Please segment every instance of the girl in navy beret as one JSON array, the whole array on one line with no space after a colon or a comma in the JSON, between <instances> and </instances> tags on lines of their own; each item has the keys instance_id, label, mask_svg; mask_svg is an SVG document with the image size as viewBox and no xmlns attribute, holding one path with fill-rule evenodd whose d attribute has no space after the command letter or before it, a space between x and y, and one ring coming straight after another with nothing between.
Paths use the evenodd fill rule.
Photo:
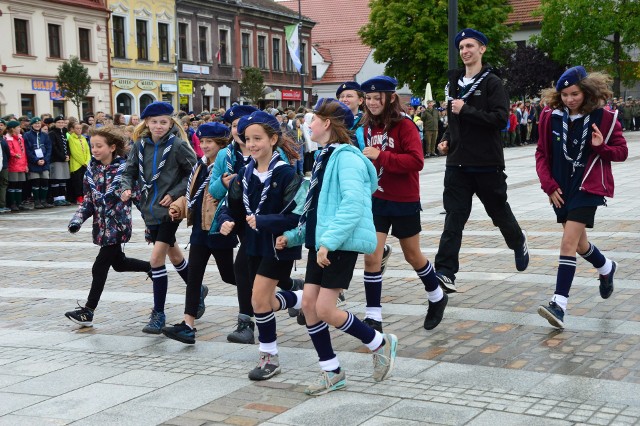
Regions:
<instances>
[{"instance_id":1,"label":"girl in navy beret","mask_svg":"<svg viewBox=\"0 0 640 426\"><path fill-rule=\"evenodd\" d=\"M557 222L563 224L563 236L561 242L555 292L548 305L539 307L538 313L553 326L562 329L570 291L576 268L576 252L598 270L600 297L608 299L614 290L614 276L617 270L617 263L604 256L588 239L586 228L593 228L597 206L606 205L605 197L614 197L614 185L611 162L627 160L628 150L620 122L616 119L618 112L603 108L612 95L610 77L601 73L588 74L582 66L568 69L558 80L555 88L543 90L543 100L548 106L541 112L539 124L539 138L536 153L536 168L543 190L547 195L557 217Z\"/></svg>"},{"instance_id":2,"label":"girl in navy beret","mask_svg":"<svg viewBox=\"0 0 640 426\"><path fill-rule=\"evenodd\" d=\"M362 124L362 108L365 97L360 85L356 82L345 82L339 86L336 92L337 99L348 106L352 112L355 118L354 123L350 130L352 131L352 140L362 151L364 148L364 134Z\"/></svg>"}]
</instances>

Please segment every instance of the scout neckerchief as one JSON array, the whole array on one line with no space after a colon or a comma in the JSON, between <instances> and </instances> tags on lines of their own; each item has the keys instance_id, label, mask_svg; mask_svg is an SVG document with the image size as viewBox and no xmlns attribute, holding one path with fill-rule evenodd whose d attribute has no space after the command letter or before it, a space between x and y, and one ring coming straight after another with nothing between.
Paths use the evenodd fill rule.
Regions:
<instances>
[{"instance_id":1,"label":"scout neckerchief","mask_svg":"<svg viewBox=\"0 0 640 426\"><path fill-rule=\"evenodd\" d=\"M234 174L233 162L235 154L235 146L236 142L232 141L232 142L229 146L226 152L226 158L225 156L227 170L229 174Z\"/></svg>"},{"instance_id":2,"label":"scout neckerchief","mask_svg":"<svg viewBox=\"0 0 640 426\"><path fill-rule=\"evenodd\" d=\"M484 79L493 69L489 68L474 81L471 85L467 85L462 87L461 92L461 96L457 99L460 99L466 102L466 99L474 93L479 85ZM449 101L453 100L455 99L449 96L449 91L450 83L446 83L445 92Z\"/></svg>"},{"instance_id":3,"label":"scout neckerchief","mask_svg":"<svg viewBox=\"0 0 640 426\"><path fill-rule=\"evenodd\" d=\"M372 135L372 130L371 125L367 126L367 130L366 134L365 141L366 146L371 147L373 142L371 141ZM388 144L388 134L386 130L382 136L382 142L380 150L381 152L386 151ZM378 172L378 181L379 183L384 170L382 166L381 166ZM378 191L384 192L383 188L378 184Z\"/></svg>"},{"instance_id":4,"label":"scout neckerchief","mask_svg":"<svg viewBox=\"0 0 640 426\"><path fill-rule=\"evenodd\" d=\"M118 188L122 178L122 174L126 167L126 162L122 161L119 165L116 171L116 174L112 180L107 183L107 166L103 166L104 170L104 177L106 188L105 192L103 193L98 190L96 185L91 167L88 168L85 174L86 179L94 198L94 202L104 204L108 195L113 193Z\"/></svg>"},{"instance_id":5,"label":"scout neckerchief","mask_svg":"<svg viewBox=\"0 0 640 426\"><path fill-rule=\"evenodd\" d=\"M147 184L144 174L144 156L145 138L141 138L140 147L138 153L139 177L142 184L141 190L145 195L160 175L161 171L165 164L169 154L172 148L173 142L174 134L170 134L167 140L166 146L162 154L160 164L159 162L156 174L152 176L151 180Z\"/></svg>"},{"instance_id":6,"label":"scout neckerchief","mask_svg":"<svg viewBox=\"0 0 640 426\"><path fill-rule=\"evenodd\" d=\"M584 116L583 129L581 137L581 143L579 151L575 159L571 158L568 154L567 145L569 125L569 109L565 107L563 114L562 123L562 142L563 151L565 159L572 164L572 170L571 177L573 176L577 167L585 167L580 161L585 145L589 127L590 116L588 114Z\"/></svg>"},{"instance_id":7,"label":"scout neckerchief","mask_svg":"<svg viewBox=\"0 0 640 426\"><path fill-rule=\"evenodd\" d=\"M320 170L324 168L324 158L329 150L331 145L327 144L322 150L316 159L313 166L312 171L309 188L306 197L305 203L303 207L303 211L299 219L298 228L298 232L301 233L302 227L307 221L307 215L312 203L313 199L315 195L315 189L318 183L318 175Z\"/></svg>"},{"instance_id":8,"label":"scout neckerchief","mask_svg":"<svg viewBox=\"0 0 640 426\"><path fill-rule=\"evenodd\" d=\"M256 164L255 160L252 158L246 167L242 182L243 186L243 200L246 212L250 216L259 214L261 207L266 199L268 190L270 186L271 179L273 171L276 165L280 160L280 156L277 150L273 152L268 168L267 176L264 182L264 186L261 195L261 197L255 212L251 210L248 197L249 191L248 186Z\"/></svg>"},{"instance_id":9,"label":"scout neckerchief","mask_svg":"<svg viewBox=\"0 0 640 426\"><path fill-rule=\"evenodd\" d=\"M187 185L186 198L187 208L191 209L202 192L206 188L207 188L210 181L211 175L211 170L213 166L213 162L211 165L207 166L204 160L200 160L202 161L196 163L193 168L189 177ZM202 165L207 168L207 176L203 183L200 186L193 197L191 195L191 187L192 181L195 176L197 168Z\"/></svg>"}]
</instances>

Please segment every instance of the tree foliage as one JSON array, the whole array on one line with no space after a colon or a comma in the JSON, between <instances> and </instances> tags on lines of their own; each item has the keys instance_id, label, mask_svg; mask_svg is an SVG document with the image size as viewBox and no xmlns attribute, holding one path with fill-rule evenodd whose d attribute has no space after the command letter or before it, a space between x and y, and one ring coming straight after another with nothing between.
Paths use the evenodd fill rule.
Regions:
<instances>
[{"instance_id":1,"label":"tree foliage","mask_svg":"<svg viewBox=\"0 0 640 426\"><path fill-rule=\"evenodd\" d=\"M78 117L81 117L81 106L83 102L90 90L92 80L86 67L81 63L79 58L71 55L70 59L62 63L58 68L57 82L61 93L77 107Z\"/></svg>"},{"instance_id":2,"label":"tree foliage","mask_svg":"<svg viewBox=\"0 0 640 426\"><path fill-rule=\"evenodd\" d=\"M587 68L608 72L614 79L614 91L617 96L620 92L620 83L631 84L640 78L640 68L637 62L631 62L632 51L640 45L640 2L636 0L542 0L540 8L537 13L542 17L542 32L536 39L539 47L550 54L557 62L569 65L582 65Z\"/></svg>"},{"instance_id":3,"label":"tree foliage","mask_svg":"<svg viewBox=\"0 0 640 426\"><path fill-rule=\"evenodd\" d=\"M532 98L538 96L542 89L552 86L553 82L562 74L564 67L554 61L546 54L535 46L530 45L528 46L518 46L513 49L507 49L505 53L506 61L502 75L505 80L505 86L509 94L513 98Z\"/></svg>"},{"instance_id":4,"label":"tree foliage","mask_svg":"<svg viewBox=\"0 0 640 426\"><path fill-rule=\"evenodd\" d=\"M240 86L240 90L243 95L248 98L253 105L258 105L259 100L263 97L263 92L265 88L264 83L264 78L260 69L253 67L247 67L243 69L243 77Z\"/></svg>"},{"instance_id":5,"label":"tree foliage","mask_svg":"<svg viewBox=\"0 0 640 426\"><path fill-rule=\"evenodd\" d=\"M448 67L448 43L447 39L448 27L448 0L371 0L370 5L371 12L369 22L360 31L360 36L365 44L375 49L374 60L380 63L387 62L385 73L398 79L400 85L408 84L414 94L423 94L427 81L432 84L436 99L443 99ZM499 54L506 46L510 31L504 24L511 9L507 2L502 0L459 1L459 29L470 27L483 32L491 40L482 62L498 66L502 66L502 59Z\"/></svg>"}]
</instances>

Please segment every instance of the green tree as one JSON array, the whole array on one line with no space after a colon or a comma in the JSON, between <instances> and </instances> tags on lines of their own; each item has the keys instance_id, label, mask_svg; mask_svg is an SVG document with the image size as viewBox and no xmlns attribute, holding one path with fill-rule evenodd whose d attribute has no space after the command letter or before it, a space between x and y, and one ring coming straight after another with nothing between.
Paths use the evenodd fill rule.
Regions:
<instances>
[{"instance_id":1,"label":"green tree","mask_svg":"<svg viewBox=\"0 0 640 426\"><path fill-rule=\"evenodd\" d=\"M371 0L370 5L371 11L369 21L360 31L361 38L365 44L375 49L373 57L376 62L386 63L385 73L398 79L399 84L408 84L414 94L423 94L427 82L431 82L436 99L443 99L448 67L448 43L447 39L448 25L447 11L448 0ZM489 48L483 57L483 63L490 63L494 66L501 66L503 62L500 52L506 48L511 29L504 25L511 8L505 0L459 1L459 29L471 27L483 32L490 39Z\"/></svg>"},{"instance_id":2,"label":"green tree","mask_svg":"<svg viewBox=\"0 0 640 426\"><path fill-rule=\"evenodd\" d=\"M91 78L88 69L80 62L79 58L71 55L70 59L62 63L58 68L57 82L61 93L77 107L78 114L78 118L81 118L81 106L91 87Z\"/></svg>"},{"instance_id":3,"label":"green tree","mask_svg":"<svg viewBox=\"0 0 640 426\"><path fill-rule=\"evenodd\" d=\"M557 62L569 65L582 65L590 69L602 70L611 74L614 80L614 93L619 96L621 82L631 84L640 78L640 68L637 62L632 62L630 54L640 43L640 3L636 0L542 0L541 5L536 13L543 18L541 33L536 39L539 47L550 54Z\"/></svg>"},{"instance_id":4,"label":"green tree","mask_svg":"<svg viewBox=\"0 0 640 426\"><path fill-rule=\"evenodd\" d=\"M264 83L264 78L260 69L253 67L247 67L243 69L243 77L240 86L241 93L250 100L253 105L258 105L259 100L262 98L265 88Z\"/></svg>"}]
</instances>

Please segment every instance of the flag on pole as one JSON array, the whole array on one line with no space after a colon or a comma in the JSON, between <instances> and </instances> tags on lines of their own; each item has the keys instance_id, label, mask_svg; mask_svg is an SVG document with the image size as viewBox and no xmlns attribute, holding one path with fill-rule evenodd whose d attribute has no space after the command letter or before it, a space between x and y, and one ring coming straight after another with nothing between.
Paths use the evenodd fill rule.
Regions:
<instances>
[{"instance_id":1,"label":"flag on pole","mask_svg":"<svg viewBox=\"0 0 640 426\"><path fill-rule=\"evenodd\" d=\"M219 65L221 61L221 51L220 46L219 48L216 55L216 59L218 63Z\"/></svg>"},{"instance_id":2,"label":"flag on pole","mask_svg":"<svg viewBox=\"0 0 640 426\"><path fill-rule=\"evenodd\" d=\"M293 25L285 26L285 34L287 42L287 46L293 63L295 67L299 73L301 72L302 64L300 60L299 46L298 23Z\"/></svg>"}]
</instances>

